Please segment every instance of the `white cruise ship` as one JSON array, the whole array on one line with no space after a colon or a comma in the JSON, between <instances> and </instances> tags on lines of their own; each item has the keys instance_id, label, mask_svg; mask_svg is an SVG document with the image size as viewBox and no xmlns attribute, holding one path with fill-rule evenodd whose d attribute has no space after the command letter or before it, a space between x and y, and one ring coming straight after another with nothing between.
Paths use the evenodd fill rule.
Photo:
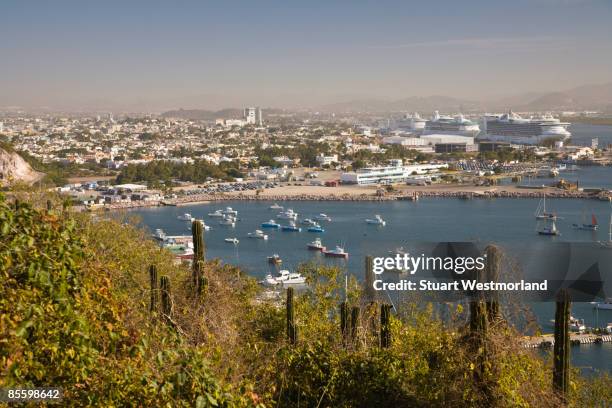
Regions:
<instances>
[{"instance_id":1,"label":"white cruise ship","mask_svg":"<svg viewBox=\"0 0 612 408\"><path fill-rule=\"evenodd\" d=\"M455 117L447 116L441 116L438 111L435 111L432 119L426 122L424 134L450 134L475 137L480 131L480 127L477 123L466 118L461 114Z\"/></svg>"},{"instance_id":2,"label":"white cruise ship","mask_svg":"<svg viewBox=\"0 0 612 408\"><path fill-rule=\"evenodd\" d=\"M483 133L480 138L490 140L532 145L537 144L546 139L566 140L572 135L567 129L571 123L562 122L558 119L548 115L536 117L524 118L510 110L508 113L500 115L485 115L483 118Z\"/></svg>"},{"instance_id":3,"label":"white cruise ship","mask_svg":"<svg viewBox=\"0 0 612 408\"><path fill-rule=\"evenodd\" d=\"M410 114L406 114L401 118L396 121L396 127L400 130L414 133L418 133L422 132L425 128L427 120L421 118L419 114L415 112L416 113Z\"/></svg>"}]
</instances>

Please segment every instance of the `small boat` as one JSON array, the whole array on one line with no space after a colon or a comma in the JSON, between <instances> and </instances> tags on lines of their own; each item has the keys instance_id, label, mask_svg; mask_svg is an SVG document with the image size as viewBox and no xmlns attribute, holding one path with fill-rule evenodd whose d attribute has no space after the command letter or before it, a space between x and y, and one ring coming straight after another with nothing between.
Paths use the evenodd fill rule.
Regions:
<instances>
[{"instance_id":1,"label":"small boat","mask_svg":"<svg viewBox=\"0 0 612 408\"><path fill-rule=\"evenodd\" d=\"M274 255L270 256L267 257L268 263L277 265L282 263L282 260L278 254L272 254Z\"/></svg>"},{"instance_id":2,"label":"small boat","mask_svg":"<svg viewBox=\"0 0 612 408\"><path fill-rule=\"evenodd\" d=\"M224 217L224 215L221 210L217 210L212 213L208 213L208 216L211 217L215 217L220 218Z\"/></svg>"},{"instance_id":3,"label":"small boat","mask_svg":"<svg viewBox=\"0 0 612 408\"><path fill-rule=\"evenodd\" d=\"M272 228L277 229L281 227L280 224L276 223L273 219L270 220L261 224L261 227L264 228Z\"/></svg>"},{"instance_id":4,"label":"small boat","mask_svg":"<svg viewBox=\"0 0 612 408\"><path fill-rule=\"evenodd\" d=\"M316 222L313 220L309 218L303 219L301 223L304 225L308 225L310 226L312 225L316 225Z\"/></svg>"},{"instance_id":5,"label":"small boat","mask_svg":"<svg viewBox=\"0 0 612 408\"><path fill-rule=\"evenodd\" d=\"M224 216L222 220L220 221L219 222L220 225L235 227L235 218L234 218L230 216Z\"/></svg>"},{"instance_id":6,"label":"small boat","mask_svg":"<svg viewBox=\"0 0 612 408\"><path fill-rule=\"evenodd\" d=\"M320 226L318 223L307 228L307 231L310 232L321 233L325 232L325 229Z\"/></svg>"},{"instance_id":7,"label":"small boat","mask_svg":"<svg viewBox=\"0 0 612 408\"><path fill-rule=\"evenodd\" d=\"M598 223L596 218L594 214L592 214L591 223L589 224L584 223L580 224L573 224L573 228L581 230L597 231L598 229Z\"/></svg>"},{"instance_id":8,"label":"small boat","mask_svg":"<svg viewBox=\"0 0 612 408\"><path fill-rule=\"evenodd\" d=\"M365 219L366 223L374 225L379 225L384 226L386 225L386 221L383 220L381 216L377 214L373 219Z\"/></svg>"},{"instance_id":9,"label":"small boat","mask_svg":"<svg viewBox=\"0 0 612 408\"><path fill-rule=\"evenodd\" d=\"M228 243L231 243L235 245L239 243L239 240L237 238L233 237L234 238L225 238L224 241Z\"/></svg>"},{"instance_id":10,"label":"small boat","mask_svg":"<svg viewBox=\"0 0 612 408\"><path fill-rule=\"evenodd\" d=\"M310 250L321 251L325 251L326 249L325 245L324 247L320 238L316 238L315 240L307 244L307 248Z\"/></svg>"},{"instance_id":11,"label":"small boat","mask_svg":"<svg viewBox=\"0 0 612 408\"><path fill-rule=\"evenodd\" d=\"M239 211L235 210L231 207L226 207L226 209L222 211L222 214L226 215L230 215L237 216L238 212Z\"/></svg>"},{"instance_id":12,"label":"small boat","mask_svg":"<svg viewBox=\"0 0 612 408\"><path fill-rule=\"evenodd\" d=\"M557 220L557 215L554 213L548 212L546 209L546 196L544 195L542 199L538 205L538 207L536 210L535 217L538 219Z\"/></svg>"},{"instance_id":13,"label":"small boat","mask_svg":"<svg viewBox=\"0 0 612 408\"><path fill-rule=\"evenodd\" d=\"M560 232L556 227L554 220L551 220L551 224L545 226L537 231L539 235L551 236L555 236L560 235Z\"/></svg>"},{"instance_id":14,"label":"small boat","mask_svg":"<svg viewBox=\"0 0 612 408\"><path fill-rule=\"evenodd\" d=\"M336 246L336 248L332 250L326 251L328 250L323 250L323 253L325 256L332 257L348 258L349 254L340 246Z\"/></svg>"},{"instance_id":15,"label":"small boat","mask_svg":"<svg viewBox=\"0 0 612 408\"><path fill-rule=\"evenodd\" d=\"M594 307L597 309L604 310L612 310L612 298L608 298L603 302L598 302L594 303Z\"/></svg>"},{"instance_id":16,"label":"small boat","mask_svg":"<svg viewBox=\"0 0 612 408\"><path fill-rule=\"evenodd\" d=\"M275 276L268 274L264 280L259 283L269 286L286 285L298 285L306 283L306 278L299 273L295 272L291 272L287 270L281 270L277 276Z\"/></svg>"},{"instance_id":17,"label":"small boat","mask_svg":"<svg viewBox=\"0 0 612 408\"><path fill-rule=\"evenodd\" d=\"M283 206L281 206L276 203L275 203L269 207L269 209L274 210L282 210L283 208Z\"/></svg>"},{"instance_id":18,"label":"small boat","mask_svg":"<svg viewBox=\"0 0 612 408\"><path fill-rule=\"evenodd\" d=\"M282 212L276 216L278 217L276 218L283 219L292 220L296 220L298 216L297 212L296 214L292 209L288 209L284 212Z\"/></svg>"},{"instance_id":19,"label":"small boat","mask_svg":"<svg viewBox=\"0 0 612 408\"><path fill-rule=\"evenodd\" d=\"M288 225L285 225L281 226L281 230L284 231L297 232L301 232L301 228L296 225L294 221L290 221Z\"/></svg>"},{"instance_id":20,"label":"small boat","mask_svg":"<svg viewBox=\"0 0 612 408\"><path fill-rule=\"evenodd\" d=\"M184 213L184 214L177 216L177 219L184 221L192 221L194 219L190 213Z\"/></svg>"},{"instance_id":21,"label":"small boat","mask_svg":"<svg viewBox=\"0 0 612 408\"><path fill-rule=\"evenodd\" d=\"M586 326L584 320L585 319L578 319L573 316L570 316L569 321L569 327L570 331L574 332L578 332L580 333L586 331ZM553 326L555 324L555 320L551 318L550 322Z\"/></svg>"},{"instance_id":22,"label":"small boat","mask_svg":"<svg viewBox=\"0 0 612 408\"><path fill-rule=\"evenodd\" d=\"M266 240L268 239L268 235L264 234L263 231L259 230L256 230L256 231L248 233L248 237L250 238Z\"/></svg>"},{"instance_id":23,"label":"small boat","mask_svg":"<svg viewBox=\"0 0 612 408\"><path fill-rule=\"evenodd\" d=\"M331 217L326 214L322 213L321 213L313 218L318 221L328 221L328 222L332 221Z\"/></svg>"}]
</instances>

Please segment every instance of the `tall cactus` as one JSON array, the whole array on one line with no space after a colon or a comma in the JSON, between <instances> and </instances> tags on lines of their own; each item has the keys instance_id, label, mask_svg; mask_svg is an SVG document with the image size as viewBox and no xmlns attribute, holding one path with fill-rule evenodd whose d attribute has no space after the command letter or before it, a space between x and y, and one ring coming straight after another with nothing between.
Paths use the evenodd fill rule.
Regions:
<instances>
[{"instance_id":1,"label":"tall cactus","mask_svg":"<svg viewBox=\"0 0 612 408\"><path fill-rule=\"evenodd\" d=\"M149 310L152 312L156 311L158 299L158 278L157 269L155 265L150 265L149 269L150 283L150 305Z\"/></svg>"},{"instance_id":2,"label":"tall cactus","mask_svg":"<svg viewBox=\"0 0 612 408\"><path fill-rule=\"evenodd\" d=\"M386 348L390 347L391 341L390 314L391 316L391 305L387 304L381 304L380 329L380 345L382 348Z\"/></svg>"},{"instance_id":3,"label":"tall cactus","mask_svg":"<svg viewBox=\"0 0 612 408\"><path fill-rule=\"evenodd\" d=\"M360 312L360 308L358 306L354 306L351 311L351 339L354 343L355 342L357 338L357 334L359 323Z\"/></svg>"},{"instance_id":4,"label":"tall cactus","mask_svg":"<svg viewBox=\"0 0 612 408\"><path fill-rule=\"evenodd\" d=\"M558 294L556 304L554 342L554 358L553 381L553 386L563 397L567 394L569 381L569 353L570 339L569 326L571 302L569 293L567 289L562 289Z\"/></svg>"},{"instance_id":5,"label":"tall cactus","mask_svg":"<svg viewBox=\"0 0 612 408\"><path fill-rule=\"evenodd\" d=\"M345 301L340 304L340 329L342 340L343 345L346 345L348 337L349 331L349 310L348 303Z\"/></svg>"},{"instance_id":6,"label":"tall cactus","mask_svg":"<svg viewBox=\"0 0 612 408\"><path fill-rule=\"evenodd\" d=\"M203 225L199 220L194 220L192 223L192 236L194 251L192 266L192 283L197 293L201 293L203 285L200 281L204 279L203 277L204 269L203 265L205 254L205 247Z\"/></svg>"},{"instance_id":7,"label":"tall cactus","mask_svg":"<svg viewBox=\"0 0 612 408\"><path fill-rule=\"evenodd\" d=\"M493 245L489 245L486 249L487 258L486 265L486 281L492 282L496 282L499 280L499 276L501 265L501 250L497 247ZM490 294L486 304L487 314L489 322L496 320L500 315L498 295L496 291Z\"/></svg>"},{"instance_id":8,"label":"tall cactus","mask_svg":"<svg viewBox=\"0 0 612 408\"><path fill-rule=\"evenodd\" d=\"M205 294L208 288L208 280L204 273L204 262L199 260L196 264L195 274L196 278L196 292L199 297Z\"/></svg>"},{"instance_id":9,"label":"tall cactus","mask_svg":"<svg viewBox=\"0 0 612 408\"><path fill-rule=\"evenodd\" d=\"M375 278L373 270L373 256L366 256L365 259L365 294L367 302L371 302L376 300L376 293L373 286Z\"/></svg>"},{"instance_id":10,"label":"tall cactus","mask_svg":"<svg viewBox=\"0 0 612 408\"><path fill-rule=\"evenodd\" d=\"M164 275L160 279L161 302L162 306L162 312L165 317L168 318L170 317L172 310L172 306L170 286L170 282L168 276Z\"/></svg>"},{"instance_id":11,"label":"tall cactus","mask_svg":"<svg viewBox=\"0 0 612 408\"><path fill-rule=\"evenodd\" d=\"M294 299L294 288L290 287L287 290L286 310L287 330L287 335L288 339L291 344L297 344L297 327L295 322Z\"/></svg>"},{"instance_id":12,"label":"tall cactus","mask_svg":"<svg viewBox=\"0 0 612 408\"><path fill-rule=\"evenodd\" d=\"M46 208L47 212L51 212L53 208L52 200L48 199L46 201Z\"/></svg>"}]
</instances>

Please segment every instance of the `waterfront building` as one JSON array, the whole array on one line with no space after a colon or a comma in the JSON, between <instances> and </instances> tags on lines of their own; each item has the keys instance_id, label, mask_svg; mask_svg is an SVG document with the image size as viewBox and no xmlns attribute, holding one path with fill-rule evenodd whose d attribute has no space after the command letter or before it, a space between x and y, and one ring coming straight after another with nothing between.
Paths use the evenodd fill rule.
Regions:
<instances>
[{"instance_id":1,"label":"waterfront building","mask_svg":"<svg viewBox=\"0 0 612 408\"><path fill-rule=\"evenodd\" d=\"M376 184L389 184L406 182L410 178L415 175L437 172L442 168L447 168L447 164L429 164L403 165L401 160L395 160L389 166L371 167L360 169L354 172L342 173L340 179L343 184L369 185Z\"/></svg>"}]
</instances>

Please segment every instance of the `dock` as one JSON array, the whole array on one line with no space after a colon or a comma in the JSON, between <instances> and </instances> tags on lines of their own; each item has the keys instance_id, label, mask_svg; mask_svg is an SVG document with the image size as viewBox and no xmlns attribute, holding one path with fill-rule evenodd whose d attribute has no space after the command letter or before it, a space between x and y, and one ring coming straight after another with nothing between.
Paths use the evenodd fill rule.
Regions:
<instances>
[{"instance_id":1,"label":"dock","mask_svg":"<svg viewBox=\"0 0 612 408\"><path fill-rule=\"evenodd\" d=\"M612 334L588 334L572 333L570 336L570 345L577 346L584 344L599 344L612 342ZM524 340L523 345L527 348L548 348L554 345L554 334L546 334L546 335L527 337Z\"/></svg>"}]
</instances>

